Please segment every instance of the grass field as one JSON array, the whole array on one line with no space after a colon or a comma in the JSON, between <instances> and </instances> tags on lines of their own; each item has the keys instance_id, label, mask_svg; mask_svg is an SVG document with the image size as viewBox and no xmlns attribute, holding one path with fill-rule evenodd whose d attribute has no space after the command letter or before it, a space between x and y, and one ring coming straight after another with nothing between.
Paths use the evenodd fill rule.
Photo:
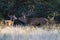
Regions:
<instances>
[{"instance_id":1,"label":"grass field","mask_svg":"<svg viewBox=\"0 0 60 40\"><path fill-rule=\"evenodd\" d=\"M13 26L7 27L9 26L0 27L0 40L60 40L60 27L49 29L47 25L46 27L45 25L42 27L38 27L34 28L33 26L24 26L18 25L20 26L15 26L14 28ZM55 26L55 25L54 24L54 26Z\"/></svg>"}]
</instances>

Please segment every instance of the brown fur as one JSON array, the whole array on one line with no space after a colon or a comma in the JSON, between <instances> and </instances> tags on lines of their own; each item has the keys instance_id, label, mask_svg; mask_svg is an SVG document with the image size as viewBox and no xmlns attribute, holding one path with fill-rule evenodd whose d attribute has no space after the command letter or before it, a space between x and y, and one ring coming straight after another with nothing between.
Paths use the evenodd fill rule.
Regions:
<instances>
[{"instance_id":1,"label":"brown fur","mask_svg":"<svg viewBox=\"0 0 60 40\"><path fill-rule=\"evenodd\" d=\"M12 26L13 25L13 21L9 20L5 20L4 24L7 26Z\"/></svg>"},{"instance_id":2,"label":"brown fur","mask_svg":"<svg viewBox=\"0 0 60 40\"><path fill-rule=\"evenodd\" d=\"M42 21L38 19L36 21L35 19L35 24L39 25L37 24L43 25L47 24L48 21L43 19L45 21Z\"/></svg>"},{"instance_id":3,"label":"brown fur","mask_svg":"<svg viewBox=\"0 0 60 40\"><path fill-rule=\"evenodd\" d=\"M40 25L48 25L48 19L44 18L26 18L27 20L27 24L35 26Z\"/></svg>"}]
</instances>

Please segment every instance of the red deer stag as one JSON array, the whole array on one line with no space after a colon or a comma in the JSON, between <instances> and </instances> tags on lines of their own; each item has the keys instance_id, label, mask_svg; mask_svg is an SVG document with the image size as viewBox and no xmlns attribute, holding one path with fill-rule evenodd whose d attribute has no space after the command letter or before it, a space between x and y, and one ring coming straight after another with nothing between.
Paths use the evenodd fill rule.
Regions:
<instances>
[{"instance_id":1,"label":"red deer stag","mask_svg":"<svg viewBox=\"0 0 60 40\"><path fill-rule=\"evenodd\" d=\"M42 25L48 25L49 23L48 24L48 19L42 17L40 18L27 18L29 17L24 15L24 16L18 19L26 23L35 27L39 25L39 26Z\"/></svg>"}]
</instances>

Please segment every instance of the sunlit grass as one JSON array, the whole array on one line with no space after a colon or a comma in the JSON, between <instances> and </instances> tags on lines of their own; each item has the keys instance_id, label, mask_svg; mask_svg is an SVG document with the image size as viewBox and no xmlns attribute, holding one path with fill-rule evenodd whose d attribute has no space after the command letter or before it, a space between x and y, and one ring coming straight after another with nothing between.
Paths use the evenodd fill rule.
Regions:
<instances>
[{"instance_id":1,"label":"sunlit grass","mask_svg":"<svg viewBox=\"0 0 60 40\"><path fill-rule=\"evenodd\" d=\"M35 31L35 33L37 29L39 33L40 30L44 30L41 32L46 31L51 31L52 29L52 31L60 29L59 25L58 27L56 27L55 23L53 26L49 25L51 26L45 25L38 27L37 25L36 27L29 25L25 26L21 25L11 26L0 26L0 33L3 33L1 34L6 33L11 34L11 33L15 34L13 33L17 32L17 34L22 33L20 32L27 34L33 32L31 31Z\"/></svg>"},{"instance_id":2,"label":"sunlit grass","mask_svg":"<svg viewBox=\"0 0 60 40\"><path fill-rule=\"evenodd\" d=\"M36 27L29 25L25 26L21 25L18 25L14 26L0 26L0 39L3 40L49 40L47 39L53 40L60 40L56 38L58 37L59 39L60 35L59 33L60 31L59 32L57 28L59 27L56 28L54 29L55 28L50 29L48 28L53 26L49 25L51 26L43 25L45 26ZM53 25L54 27L56 26L54 25ZM52 30L53 29L55 30ZM52 38L53 38L54 39L52 39Z\"/></svg>"}]
</instances>

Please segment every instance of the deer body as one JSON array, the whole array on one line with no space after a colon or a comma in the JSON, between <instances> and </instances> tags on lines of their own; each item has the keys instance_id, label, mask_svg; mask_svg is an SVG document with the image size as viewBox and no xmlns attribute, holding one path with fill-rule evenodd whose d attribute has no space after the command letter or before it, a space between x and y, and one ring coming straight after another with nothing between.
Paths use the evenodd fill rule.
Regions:
<instances>
[{"instance_id":1,"label":"deer body","mask_svg":"<svg viewBox=\"0 0 60 40\"><path fill-rule=\"evenodd\" d=\"M6 16L6 19L4 19L3 24L7 26L13 26L15 18L16 19L18 19L14 16L16 15L10 15Z\"/></svg>"},{"instance_id":2,"label":"deer body","mask_svg":"<svg viewBox=\"0 0 60 40\"><path fill-rule=\"evenodd\" d=\"M30 25L35 26L48 24L48 19L42 17L40 18L29 18L29 17L24 15L21 19L20 17L20 20ZM23 19L22 20L22 18L23 18Z\"/></svg>"},{"instance_id":3,"label":"deer body","mask_svg":"<svg viewBox=\"0 0 60 40\"><path fill-rule=\"evenodd\" d=\"M31 18L28 20L28 24L35 26L41 25L45 25L48 24L48 20L45 18Z\"/></svg>"},{"instance_id":4,"label":"deer body","mask_svg":"<svg viewBox=\"0 0 60 40\"><path fill-rule=\"evenodd\" d=\"M3 23L7 26L13 26L13 24L14 22L10 20L5 20L5 23Z\"/></svg>"}]
</instances>

